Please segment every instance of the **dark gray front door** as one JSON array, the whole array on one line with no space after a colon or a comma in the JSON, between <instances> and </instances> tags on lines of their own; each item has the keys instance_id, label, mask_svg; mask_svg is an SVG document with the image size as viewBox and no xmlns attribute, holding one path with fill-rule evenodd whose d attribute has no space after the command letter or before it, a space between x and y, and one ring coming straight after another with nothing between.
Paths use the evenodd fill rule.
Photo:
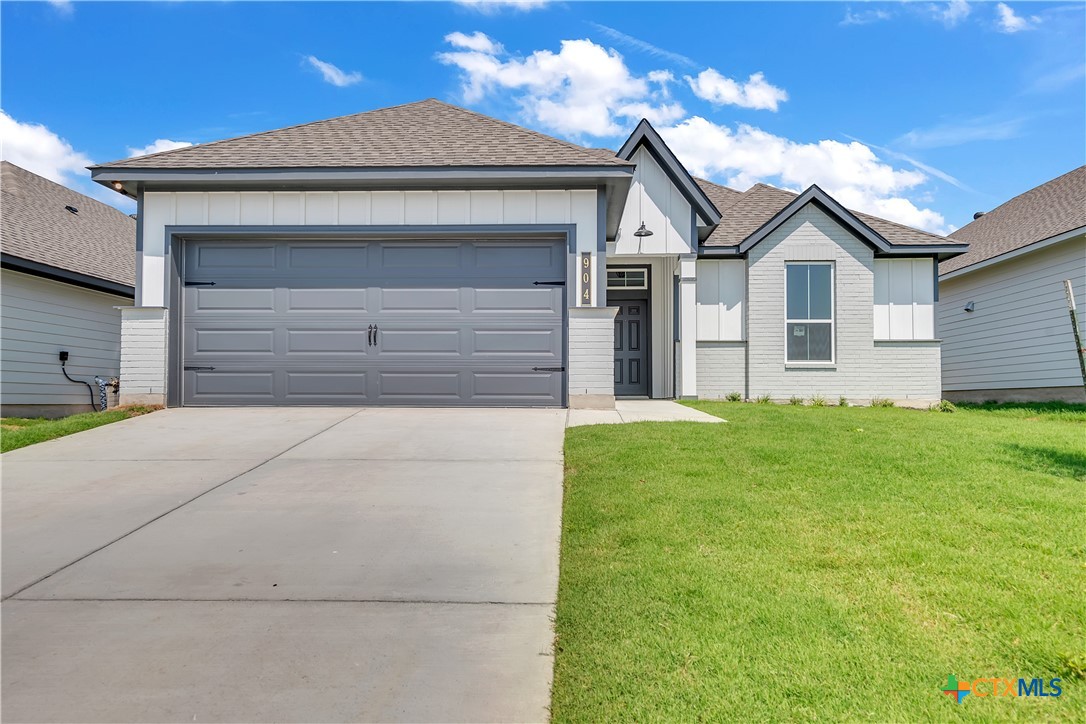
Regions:
<instances>
[{"instance_id":1,"label":"dark gray front door","mask_svg":"<svg viewBox=\"0 0 1086 724\"><path fill-rule=\"evenodd\" d=\"M564 287L533 283L562 280L566 274L565 242L534 239L507 240L235 241L191 241L184 246L182 345L182 400L185 405L388 405L561 406L564 402Z\"/></svg>"},{"instance_id":2,"label":"dark gray front door","mask_svg":"<svg viewBox=\"0 0 1086 724\"><path fill-rule=\"evenodd\" d=\"M615 348L614 373L615 394L619 396L648 396L648 390L648 303L647 299L634 299L630 300L618 300L610 305L618 307L615 323L614 344Z\"/></svg>"}]
</instances>

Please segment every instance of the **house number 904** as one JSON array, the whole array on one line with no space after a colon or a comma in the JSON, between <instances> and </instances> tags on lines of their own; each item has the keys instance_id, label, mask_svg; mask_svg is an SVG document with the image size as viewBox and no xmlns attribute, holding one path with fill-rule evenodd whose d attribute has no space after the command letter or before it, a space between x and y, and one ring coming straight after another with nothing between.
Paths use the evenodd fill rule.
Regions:
<instances>
[{"instance_id":1,"label":"house number 904","mask_svg":"<svg viewBox=\"0 0 1086 724\"><path fill-rule=\"evenodd\" d=\"M581 255L580 284L581 289L580 296L581 302L583 306L590 306L592 303L592 295L591 272L592 259L591 254L586 253Z\"/></svg>"}]
</instances>

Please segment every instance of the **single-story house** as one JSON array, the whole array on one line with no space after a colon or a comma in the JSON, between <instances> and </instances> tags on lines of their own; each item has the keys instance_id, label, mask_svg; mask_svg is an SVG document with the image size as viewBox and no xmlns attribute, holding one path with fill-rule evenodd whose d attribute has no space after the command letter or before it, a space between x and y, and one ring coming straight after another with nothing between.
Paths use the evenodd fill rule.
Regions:
<instances>
[{"instance_id":1,"label":"single-story house","mask_svg":"<svg viewBox=\"0 0 1086 724\"><path fill-rule=\"evenodd\" d=\"M849 211L814 185L799 195L759 185L743 193L694 179L645 120L617 152L583 147L433 99L95 166L92 178L138 200L136 305L123 314L122 400L183 405L465 405L612 406L616 395L661 398L826 396L863 402L879 396L923 405L940 398L940 345L935 332L936 262L964 252L962 243Z\"/></svg>"},{"instance_id":2,"label":"single-story house","mask_svg":"<svg viewBox=\"0 0 1086 724\"><path fill-rule=\"evenodd\" d=\"M135 219L113 208L5 161L0 163L0 332L0 408L2 416L34 416L57 417L100 407L99 387L90 388L80 382L92 382L94 377L115 378L120 371L121 306L131 306L135 293ZM61 351L69 353L63 369L60 359Z\"/></svg>"},{"instance_id":3,"label":"single-story house","mask_svg":"<svg viewBox=\"0 0 1086 724\"><path fill-rule=\"evenodd\" d=\"M940 263L940 281L943 297L938 316L943 337L943 397L957 401L1051 401L1086 402L1083 380L1063 282L1071 280L1080 323L1080 335L1086 339L1082 326L1086 311L1086 166L1082 166L1011 199L990 212L975 215L975 220L950 235L971 245L968 253Z\"/></svg>"}]
</instances>

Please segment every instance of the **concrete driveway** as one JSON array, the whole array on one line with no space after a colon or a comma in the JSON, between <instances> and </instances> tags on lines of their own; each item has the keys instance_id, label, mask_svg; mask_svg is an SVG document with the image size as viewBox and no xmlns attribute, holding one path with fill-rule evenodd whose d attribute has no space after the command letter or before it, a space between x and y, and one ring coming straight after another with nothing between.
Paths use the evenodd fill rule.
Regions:
<instances>
[{"instance_id":1,"label":"concrete driveway","mask_svg":"<svg viewBox=\"0 0 1086 724\"><path fill-rule=\"evenodd\" d=\"M6 721L537 721L547 718L552 659L552 618L557 586L564 410L280 409L184 409L159 412L3 455L2 717Z\"/></svg>"}]
</instances>

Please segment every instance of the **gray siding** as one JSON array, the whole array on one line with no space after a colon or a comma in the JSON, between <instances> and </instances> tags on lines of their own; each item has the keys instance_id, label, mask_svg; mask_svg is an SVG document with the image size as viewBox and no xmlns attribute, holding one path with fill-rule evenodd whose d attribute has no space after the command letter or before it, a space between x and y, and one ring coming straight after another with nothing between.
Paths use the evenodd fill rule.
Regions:
<instances>
[{"instance_id":1,"label":"gray siding","mask_svg":"<svg viewBox=\"0 0 1086 724\"><path fill-rule=\"evenodd\" d=\"M938 314L939 332L943 339L943 389L949 391L1068 387L1082 385L1062 280L1072 279L1081 321L1086 314L1086 236L1079 237L941 282ZM968 314L963 309L971 300L976 310Z\"/></svg>"},{"instance_id":2,"label":"gray siding","mask_svg":"<svg viewBox=\"0 0 1086 724\"><path fill-rule=\"evenodd\" d=\"M91 381L94 376L112 377L119 375L121 313L115 306L132 304L129 299L9 270L0 271L0 396L5 407L24 406L69 406L90 408L90 396L85 386L72 383L64 378L58 359L58 351L69 350L70 358L67 368L72 377Z\"/></svg>"},{"instance_id":3,"label":"gray siding","mask_svg":"<svg viewBox=\"0 0 1086 724\"><path fill-rule=\"evenodd\" d=\"M736 392L746 397L746 342L708 342L697 343L697 394L700 399L724 399L729 393Z\"/></svg>"}]
</instances>

